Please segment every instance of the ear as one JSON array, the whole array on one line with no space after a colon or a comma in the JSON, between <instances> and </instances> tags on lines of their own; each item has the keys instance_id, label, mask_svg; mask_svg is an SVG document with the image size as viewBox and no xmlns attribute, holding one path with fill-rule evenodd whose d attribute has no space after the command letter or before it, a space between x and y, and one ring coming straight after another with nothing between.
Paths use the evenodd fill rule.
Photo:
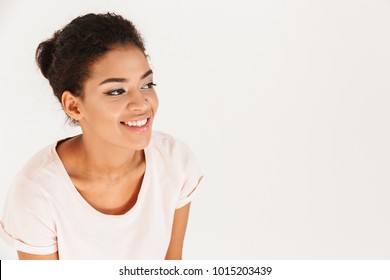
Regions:
<instances>
[{"instance_id":1,"label":"ear","mask_svg":"<svg viewBox=\"0 0 390 280\"><path fill-rule=\"evenodd\" d=\"M73 95L70 91L64 91L62 95L62 105L65 112L69 117L73 119L78 121L82 119L82 115L80 111L81 101L80 97L77 97Z\"/></svg>"}]
</instances>

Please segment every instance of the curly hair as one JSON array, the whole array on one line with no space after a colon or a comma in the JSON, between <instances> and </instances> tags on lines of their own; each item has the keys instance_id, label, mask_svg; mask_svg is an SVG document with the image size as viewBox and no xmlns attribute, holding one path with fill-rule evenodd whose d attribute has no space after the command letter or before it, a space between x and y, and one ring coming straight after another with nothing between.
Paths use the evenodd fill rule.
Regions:
<instances>
[{"instance_id":1,"label":"curly hair","mask_svg":"<svg viewBox=\"0 0 390 280\"><path fill-rule=\"evenodd\" d=\"M90 75L89 70L90 66L100 57L118 45L132 45L138 47L141 51L145 53L145 48L142 36L135 27L133 23L119 15L113 13L99 14L94 14L90 13L76 18L66 25L63 29L56 31L50 39L40 43L36 51L36 62L44 77L48 79L55 95L61 103L62 93L67 90L76 96L83 98L83 85L85 81Z\"/></svg>"}]
</instances>

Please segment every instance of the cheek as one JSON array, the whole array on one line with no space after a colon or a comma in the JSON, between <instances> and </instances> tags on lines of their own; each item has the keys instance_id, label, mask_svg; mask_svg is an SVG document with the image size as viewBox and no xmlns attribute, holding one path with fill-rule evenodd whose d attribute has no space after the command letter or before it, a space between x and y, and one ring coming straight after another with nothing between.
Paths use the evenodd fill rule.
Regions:
<instances>
[{"instance_id":1,"label":"cheek","mask_svg":"<svg viewBox=\"0 0 390 280\"><path fill-rule=\"evenodd\" d=\"M152 96L151 94L150 100L151 101L149 101L152 106L153 110L156 112L158 108L159 104L159 101L156 93L155 92Z\"/></svg>"},{"instance_id":2,"label":"cheek","mask_svg":"<svg viewBox=\"0 0 390 280\"><path fill-rule=\"evenodd\" d=\"M104 123L109 123L116 120L121 111L121 107L120 109L121 104L119 103L109 103L109 104L102 102L95 101L87 103L87 106L84 106L85 113L85 117L92 121L92 120L96 121L100 126Z\"/></svg>"}]
</instances>

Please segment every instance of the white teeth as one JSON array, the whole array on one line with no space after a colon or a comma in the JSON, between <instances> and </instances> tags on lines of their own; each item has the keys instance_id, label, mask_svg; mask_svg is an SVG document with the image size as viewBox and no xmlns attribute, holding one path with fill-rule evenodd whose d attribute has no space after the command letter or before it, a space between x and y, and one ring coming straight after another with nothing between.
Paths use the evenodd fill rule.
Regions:
<instances>
[{"instance_id":1,"label":"white teeth","mask_svg":"<svg viewBox=\"0 0 390 280\"><path fill-rule=\"evenodd\" d=\"M135 126L139 127L143 126L147 123L147 119L139 121L133 121L125 122L126 125L131 126Z\"/></svg>"}]
</instances>

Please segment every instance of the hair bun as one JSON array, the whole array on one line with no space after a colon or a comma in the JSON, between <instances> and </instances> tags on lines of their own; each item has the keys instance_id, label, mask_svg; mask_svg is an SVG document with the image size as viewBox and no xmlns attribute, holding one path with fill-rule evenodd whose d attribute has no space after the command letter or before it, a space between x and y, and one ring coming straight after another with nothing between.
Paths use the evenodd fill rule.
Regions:
<instances>
[{"instance_id":1,"label":"hair bun","mask_svg":"<svg viewBox=\"0 0 390 280\"><path fill-rule=\"evenodd\" d=\"M53 37L39 44L35 54L36 62L42 73L44 77L48 79L50 68L51 70L52 62L53 62L56 45L56 43L58 36L58 32L56 32Z\"/></svg>"}]
</instances>

